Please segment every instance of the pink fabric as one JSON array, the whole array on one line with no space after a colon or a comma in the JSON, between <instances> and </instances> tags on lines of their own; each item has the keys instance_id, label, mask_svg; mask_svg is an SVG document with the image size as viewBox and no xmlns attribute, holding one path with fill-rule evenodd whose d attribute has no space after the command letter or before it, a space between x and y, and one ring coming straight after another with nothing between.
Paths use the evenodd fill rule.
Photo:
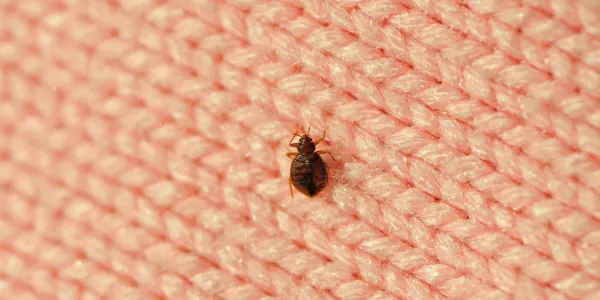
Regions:
<instances>
[{"instance_id":1,"label":"pink fabric","mask_svg":"<svg viewBox=\"0 0 600 300\"><path fill-rule=\"evenodd\" d=\"M0 299L585 299L600 299L600 2L596 0L161 0L0 0ZM315 198L289 194L289 139L297 126L310 126L315 139L327 128L327 141L318 147L331 151L337 161L330 161L331 183Z\"/></svg>"}]
</instances>

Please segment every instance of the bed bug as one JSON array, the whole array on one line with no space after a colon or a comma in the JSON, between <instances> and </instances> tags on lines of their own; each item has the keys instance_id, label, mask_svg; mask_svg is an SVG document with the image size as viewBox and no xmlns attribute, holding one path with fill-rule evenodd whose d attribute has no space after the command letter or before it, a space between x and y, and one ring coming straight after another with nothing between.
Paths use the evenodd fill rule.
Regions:
<instances>
[{"instance_id":1,"label":"bed bug","mask_svg":"<svg viewBox=\"0 0 600 300\"><path fill-rule=\"evenodd\" d=\"M310 138L310 125L305 135L301 135L294 133L289 143L289 147L295 147L298 152L290 152L286 155L293 160L290 167L290 176L289 181L291 198L293 195L292 185L300 192L311 198L316 195L325 188L328 182L328 174L327 165L320 154L328 154L334 159L332 155L328 151L322 150L316 151L316 146L324 140L326 135L326 129L323 133L323 136L315 141ZM296 137L300 137L299 143L292 143Z\"/></svg>"}]
</instances>

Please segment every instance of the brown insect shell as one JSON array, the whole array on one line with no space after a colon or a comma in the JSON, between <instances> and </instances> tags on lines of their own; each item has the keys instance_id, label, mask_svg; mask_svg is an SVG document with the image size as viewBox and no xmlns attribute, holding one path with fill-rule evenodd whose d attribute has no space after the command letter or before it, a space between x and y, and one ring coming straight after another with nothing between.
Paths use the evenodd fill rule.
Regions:
<instances>
[{"instance_id":1,"label":"brown insect shell","mask_svg":"<svg viewBox=\"0 0 600 300\"><path fill-rule=\"evenodd\" d=\"M327 166L319 154L315 153L316 145L308 135L303 135L300 140L296 150L300 153L294 159L290 167L290 184L294 186L298 191L310 197L314 196L324 189L328 182L328 177Z\"/></svg>"},{"instance_id":2,"label":"brown insect shell","mask_svg":"<svg viewBox=\"0 0 600 300\"><path fill-rule=\"evenodd\" d=\"M308 135L304 135L300 138L299 143L297 147L297 151L302 154L309 154L313 153L316 149L316 145Z\"/></svg>"}]
</instances>

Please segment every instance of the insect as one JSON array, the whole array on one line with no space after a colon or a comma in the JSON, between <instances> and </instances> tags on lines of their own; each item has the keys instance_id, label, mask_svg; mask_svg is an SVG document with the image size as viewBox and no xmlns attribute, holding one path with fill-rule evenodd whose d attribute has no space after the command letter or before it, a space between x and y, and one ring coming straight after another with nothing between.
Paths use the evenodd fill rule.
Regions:
<instances>
[{"instance_id":1,"label":"insect","mask_svg":"<svg viewBox=\"0 0 600 300\"><path fill-rule=\"evenodd\" d=\"M292 161L290 168L290 176L289 181L291 198L293 195L292 185L300 192L310 197L314 196L324 189L328 182L328 176L327 165L320 154L328 154L335 160L329 152L324 150L316 151L316 146L324 140L326 135L326 129L323 133L323 136L315 141L310 138L310 125L306 134L301 135L294 133L288 145L296 148L298 152L290 152L286 154ZM299 143L292 143L296 137L300 137Z\"/></svg>"}]
</instances>

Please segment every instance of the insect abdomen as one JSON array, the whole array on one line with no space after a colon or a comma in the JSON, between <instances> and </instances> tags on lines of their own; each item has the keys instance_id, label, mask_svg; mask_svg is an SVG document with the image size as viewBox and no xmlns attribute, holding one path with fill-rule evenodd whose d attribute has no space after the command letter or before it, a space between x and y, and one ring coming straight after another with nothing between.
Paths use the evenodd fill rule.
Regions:
<instances>
[{"instance_id":1,"label":"insect abdomen","mask_svg":"<svg viewBox=\"0 0 600 300\"><path fill-rule=\"evenodd\" d=\"M324 188L328 180L328 176L326 166L323 160L316 152L310 155L300 155L296 157L292 163L291 170L291 176L293 185L301 192L309 196L314 196Z\"/></svg>"}]
</instances>

